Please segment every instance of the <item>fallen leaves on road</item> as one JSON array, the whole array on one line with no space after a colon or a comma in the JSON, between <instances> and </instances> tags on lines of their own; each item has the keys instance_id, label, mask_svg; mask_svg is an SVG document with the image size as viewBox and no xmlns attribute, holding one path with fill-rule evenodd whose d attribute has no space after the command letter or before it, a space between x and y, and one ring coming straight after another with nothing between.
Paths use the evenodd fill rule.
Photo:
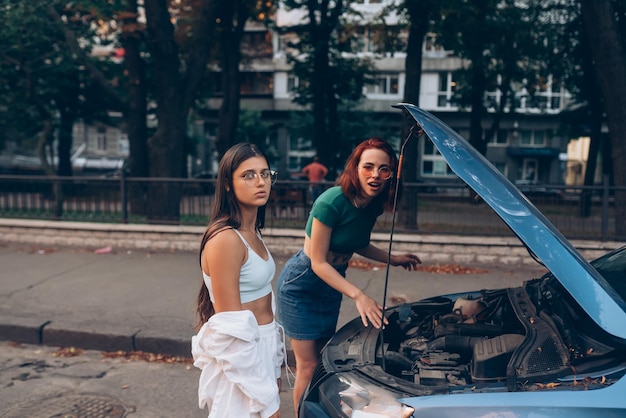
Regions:
<instances>
[{"instance_id":1,"label":"fallen leaves on road","mask_svg":"<svg viewBox=\"0 0 626 418\"><path fill-rule=\"evenodd\" d=\"M377 270L385 267L386 265L387 264L378 263L374 263L359 259L353 259L355 260L350 260L348 264L349 266L350 267L365 270Z\"/></svg>"},{"instance_id":2,"label":"fallen leaves on road","mask_svg":"<svg viewBox=\"0 0 626 418\"><path fill-rule=\"evenodd\" d=\"M469 267L453 264L434 264L436 265L421 266L417 266L417 271L422 271L440 274L482 274L490 272L484 269Z\"/></svg>"},{"instance_id":3,"label":"fallen leaves on road","mask_svg":"<svg viewBox=\"0 0 626 418\"><path fill-rule=\"evenodd\" d=\"M58 357L73 357L81 355L85 352L84 351L75 347L70 347L66 348L60 348L52 353L53 356Z\"/></svg>"},{"instance_id":4,"label":"fallen leaves on road","mask_svg":"<svg viewBox=\"0 0 626 418\"><path fill-rule=\"evenodd\" d=\"M438 274L482 274L490 272L484 269L463 266L455 264L437 264L433 265L418 265L415 270ZM349 267L365 270L378 270L386 267L386 265L381 263L374 263L364 260L356 259L349 261Z\"/></svg>"},{"instance_id":5,"label":"fallen leaves on road","mask_svg":"<svg viewBox=\"0 0 626 418\"><path fill-rule=\"evenodd\" d=\"M185 357L165 355L166 354L158 354L139 351L132 351L128 352L122 351L117 351L113 352L103 352L101 353L104 358L122 358L131 361L141 361L159 363L165 363L172 364L176 363L189 364L193 364L193 359Z\"/></svg>"},{"instance_id":6,"label":"fallen leaves on road","mask_svg":"<svg viewBox=\"0 0 626 418\"><path fill-rule=\"evenodd\" d=\"M36 245L32 245L26 248L19 248L18 251L21 251L26 252L32 254L36 254L43 255L53 253L58 251L58 249L49 247L43 247L43 248Z\"/></svg>"},{"instance_id":7,"label":"fallen leaves on road","mask_svg":"<svg viewBox=\"0 0 626 418\"><path fill-rule=\"evenodd\" d=\"M101 352L101 355L105 358L111 359L116 358L122 358L131 361L143 361L147 362L172 364L176 363L189 364L193 364L193 359L184 357L161 354L150 353L141 351L116 351L114 352ZM75 357L83 354L84 350L74 347L68 347L66 348L60 348L52 353L53 356L58 357Z\"/></svg>"},{"instance_id":8,"label":"fallen leaves on road","mask_svg":"<svg viewBox=\"0 0 626 418\"><path fill-rule=\"evenodd\" d=\"M536 383L536 386L541 389L552 389L557 387L561 385L561 383L556 382L552 382L550 383L544 384L540 383Z\"/></svg>"}]
</instances>

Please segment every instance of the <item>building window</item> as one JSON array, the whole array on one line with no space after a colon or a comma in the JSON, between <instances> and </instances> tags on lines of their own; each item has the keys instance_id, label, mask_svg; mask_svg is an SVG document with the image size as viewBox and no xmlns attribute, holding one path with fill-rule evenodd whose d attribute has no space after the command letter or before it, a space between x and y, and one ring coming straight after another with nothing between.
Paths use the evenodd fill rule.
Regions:
<instances>
[{"instance_id":1,"label":"building window","mask_svg":"<svg viewBox=\"0 0 626 418\"><path fill-rule=\"evenodd\" d=\"M531 147L542 147L546 145L547 133L545 130L519 130L520 145Z\"/></svg>"},{"instance_id":2,"label":"building window","mask_svg":"<svg viewBox=\"0 0 626 418\"><path fill-rule=\"evenodd\" d=\"M421 143L422 153L421 151L422 158L420 171L420 175L424 177L451 178L455 177L455 175L449 167L443 157L434 146L430 140L423 140Z\"/></svg>"},{"instance_id":3,"label":"building window","mask_svg":"<svg viewBox=\"0 0 626 418\"><path fill-rule=\"evenodd\" d=\"M240 72L240 93L243 95L273 95L273 73L267 72ZM222 96L224 93L222 83L222 72L212 72L210 75L210 84L213 90L212 94L215 96Z\"/></svg>"},{"instance_id":4,"label":"building window","mask_svg":"<svg viewBox=\"0 0 626 418\"><path fill-rule=\"evenodd\" d=\"M126 133L119 133L117 144L117 150L119 155L122 156L128 156L129 154L129 142L128 137Z\"/></svg>"},{"instance_id":5,"label":"building window","mask_svg":"<svg viewBox=\"0 0 626 418\"><path fill-rule=\"evenodd\" d=\"M297 89L299 84L299 80L297 76L292 74L288 74L287 79L287 92L293 92Z\"/></svg>"},{"instance_id":6,"label":"building window","mask_svg":"<svg viewBox=\"0 0 626 418\"><path fill-rule=\"evenodd\" d=\"M96 149L99 151L106 151L107 149L107 141L106 128L104 127L99 127L97 128L96 141Z\"/></svg>"},{"instance_id":7,"label":"building window","mask_svg":"<svg viewBox=\"0 0 626 418\"><path fill-rule=\"evenodd\" d=\"M267 73L261 72L242 72L241 75L241 84L240 91L242 95L269 95L273 94L273 74L268 72Z\"/></svg>"},{"instance_id":8,"label":"building window","mask_svg":"<svg viewBox=\"0 0 626 418\"><path fill-rule=\"evenodd\" d=\"M507 167L506 163L502 162L496 162L492 164L496 167L496 169L499 171L505 176L507 176Z\"/></svg>"},{"instance_id":9,"label":"building window","mask_svg":"<svg viewBox=\"0 0 626 418\"><path fill-rule=\"evenodd\" d=\"M377 74L373 79L371 83L366 84L365 89L365 94L372 95L397 95L399 90L398 85L398 74Z\"/></svg>"},{"instance_id":10,"label":"building window","mask_svg":"<svg viewBox=\"0 0 626 418\"><path fill-rule=\"evenodd\" d=\"M489 139L489 144L492 145L507 145L508 143L508 130L503 129L499 129L496 134Z\"/></svg>"},{"instance_id":11,"label":"building window","mask_svg":"<svg viewBox=\"0 0 626 418\"><path fill-rule=\"evenodd\" d=\"M517 110L526 111L537 111L551 113L555 113L564 109L564 102L567 94L563 85L558 79L550 75L547 77L538 77L529 83L526 79L520 90L516 90L516 106Z\"/></svg>"},{"instance_id":12,"label":"building window","mask_svg":"<svg viewBox=\"0 0 626 418\"><path fill-rule=\"evenodd\" d=\"M439 72L439 82L438 101L437 106L447 108L451 107L451 100L454 94L456 86L456 83L453 79L453 74L450 72Z\"/></svg>"},{"instance_id":13,"label":"building window","mask_svg":"<svg viewBox=\"0 0 626 418\"><path fill-rule=\"evenodd\" d=\"M538 161L535 159L524 159L522 166L522 179L526 182L531 183L536 183L538 176Z\"/></svg>"},{"instance_id":14,"label":"building window","mask_svg":"<svg viewBox=\"0 0 626 418\"><path fill-rule=\"evenodd\" d=\"M250 58L271 58L273 54L271 34L269 31L249 31L243 34L240 48L243 56Z\"/></svg>"},{"instance_id":15,"label":"building window","mask_svg":"<svg viewBox=\"0 0 626 418\"><path fill-rule=\"evenodd\" d=\"M444 51L443 47L437 43L437 34L430 32L432 33L427 33L424 39L423 47L423 51L428 54L439 53Z\"/></svg>"},{"instance_id":16,"label":"building window","mask_svg":"<svg viewBox=\"0 0 626 418\"><path fill-rule=\"evenodd\" d=\"M353 38L351 42L354 52L361 53L368 53L375 52L377 48L374 41L375 35L375 31L368 27L358 27L354 29Z\"/></svg>"}]
</instances>

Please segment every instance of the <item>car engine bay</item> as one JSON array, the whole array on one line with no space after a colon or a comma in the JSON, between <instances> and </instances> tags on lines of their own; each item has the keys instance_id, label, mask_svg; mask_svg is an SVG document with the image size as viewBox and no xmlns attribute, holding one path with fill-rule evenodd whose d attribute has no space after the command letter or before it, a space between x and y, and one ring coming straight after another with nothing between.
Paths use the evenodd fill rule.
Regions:
<instances>
[{"instance_id":1,"label":"car engine bay","mask_svg":"<svg viewBox=\"0 0 626 418\"><path fill-rule=\"evenodd\" d=\"M572 376L589 376L611 369L622 375L626 364L625 343L601 331L567 294L556 280L547 277L526 283L524 287L496 290L485 290L455 298L439 297L391 308L388 316L390 324L384 331L384 361L379 352L377 357L386 372L422 387L433 387L506 385L509 391L526 390Z\"/></svg>"}]
</instances>

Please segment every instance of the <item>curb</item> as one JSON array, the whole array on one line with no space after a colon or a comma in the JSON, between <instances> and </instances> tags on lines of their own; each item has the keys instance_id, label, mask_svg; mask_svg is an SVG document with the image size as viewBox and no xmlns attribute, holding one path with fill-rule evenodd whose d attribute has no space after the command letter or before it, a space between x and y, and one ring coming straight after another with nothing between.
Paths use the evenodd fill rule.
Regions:
<instances>
[{"instance_id":1,"label":"curb","mask_svg":"<svg viewBox=\"0 0 626 418\"><path fill-rule=\"evenodd\" d=\"M83 349L110 352L122 351L126 352L135 351L140 351L179 357L191 358L191 340L179 340L170 338L152 337L141 337L136 334L132 335L123 335L105 334L59 329L55 329L50 321L38 326L0 323L0 330L1 340L11 341L26 344L63 347L74 347Z\"/></svg>"}]
</instances>

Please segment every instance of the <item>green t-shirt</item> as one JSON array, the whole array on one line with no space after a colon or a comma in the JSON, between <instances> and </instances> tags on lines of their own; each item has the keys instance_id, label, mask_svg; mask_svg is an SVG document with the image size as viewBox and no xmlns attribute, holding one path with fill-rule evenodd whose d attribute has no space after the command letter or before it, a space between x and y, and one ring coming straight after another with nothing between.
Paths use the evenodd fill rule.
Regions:
<instances>
[{"instance_id":1,"label":"green t-shirt","mask_svg":"<svg viewBox=\"0 0 626 418\"><path fill-rule=\"evenodd\" d=\"M315 200L308 219L305 230L307 236L311 236L313 217L332 229L330 244L330 251L346 254L352 254L355 250L363 248L369 244L371 232L378 216L382 213L382 210L376 210L369 205L363 208L356 208L343 193L340 186L334 186L323 193Z\"/></svg>"}]
</instances>

